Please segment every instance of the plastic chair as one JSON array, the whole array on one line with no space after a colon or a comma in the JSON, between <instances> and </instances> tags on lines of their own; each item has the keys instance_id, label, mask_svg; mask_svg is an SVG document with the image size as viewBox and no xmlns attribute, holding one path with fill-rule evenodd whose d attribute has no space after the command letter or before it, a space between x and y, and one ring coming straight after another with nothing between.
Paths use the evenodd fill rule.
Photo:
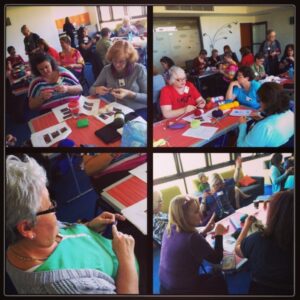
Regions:
<instances>
[{"instance_id":1,"label":"plastic chair","mask_svg":"<svg viewBox=\"0 0 300 300\"><path fill-rule=\"evenodd\" d=\"M167 213L168 211L169 206L170 202L175 196L180 195L182 194L178 186L174 186L167 188L160 191L162 195L163 204L162 205L162 212L163 212Z\"/></svg>"}]
</instances>

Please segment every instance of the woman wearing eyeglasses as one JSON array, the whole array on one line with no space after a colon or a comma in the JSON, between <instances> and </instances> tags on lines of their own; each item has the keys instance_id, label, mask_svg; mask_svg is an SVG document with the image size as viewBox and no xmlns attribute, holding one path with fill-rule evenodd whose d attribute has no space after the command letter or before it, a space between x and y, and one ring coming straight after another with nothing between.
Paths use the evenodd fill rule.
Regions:
<instances>
[{"instance_id":1,"label":"woman wearing eyeglasses","mask_svg":"<svg viewBox=\"0 0 300 300\"><path fill-rule=\"evenodd\" d=\"M9 155L6 160L6 237L8 244L6 256L6 270L19 294L89 294L138 293L138 277L134 253L134 240L132 236L124 235L113 226L113 240L108 240L100 234L108 224L112 224L117 220L125 220L121 215L105 212L86 224L64 224L57 221L55 213L55 205L49 198L49 194L46 187L47 181L45 170L33 159L26 156L24 162L15 156Z\"/></svg>"},{"instance_id":2,"label":"woman wearing eyeglasses","mask_svg":"<svg viewBox=\"0 0 300 300\"><path fill-rule=\"evenodd\" d=\"M162 112L164 118L172 118L177 117L186 113L191 112L197 108L204 108L206 103L200 93L196 88L191 82L187 81L185 72L181 67L174 66L169 69L170 78L169 85L164 87L161 91L160 98L160 104Z\"/></svg>"},{"instance_id":3,"label":"woman wearing eyeglasses","mask_svg":"<svg viewBox=\"0 0 300 300\"><path fill-rule=\"evenodd\" d=\"M147 107L147 75L146 68L141 64L137 63L138 59L138 53L128 41L120 40L114 43L109 49L106 55L106 59L111 63L104 67L96 80L90 90L90 95L98 95L102 96L110 93L119 102L135 110L144 109Z\"/></svg>"},{"instance_id":4,"label":"woman wearing eyeglasses","mask_svg":"<svg viewBox=\"0 0 300 300\"><path fill-rule=\"evenodd\" d=\"M215 229L215 245L213 249L205 239L205 234L214 229L214 215L201 234L196 228L201 223L202 219L199 202L196 198L181 195L172 199L169 208L169 221L166 229L163 235L160 262L159 276L160 278L160 290L161 294L227 294L226 283L222 275L216 276L209 274L205 274L199 275L199 269L204 259L212 263L216 264L220 263L223 257L223 235L227 230L223 225L218 224Z\"/></svg>"}]
</instances>

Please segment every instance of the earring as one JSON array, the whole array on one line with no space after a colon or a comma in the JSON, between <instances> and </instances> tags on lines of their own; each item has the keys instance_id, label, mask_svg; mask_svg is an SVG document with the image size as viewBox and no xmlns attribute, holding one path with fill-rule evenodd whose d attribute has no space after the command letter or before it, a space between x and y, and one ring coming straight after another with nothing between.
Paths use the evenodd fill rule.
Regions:
<instances>
[{"instance_id":1,"label":"earring","mask_svg":"<svg viewBox=\"0 0 300 300\"><path fill-rule=\"evenodd\" d=\"M36 237L35 233L34 235L33 233L30 238L32 240Z\"/></svg>"}]
</instances>

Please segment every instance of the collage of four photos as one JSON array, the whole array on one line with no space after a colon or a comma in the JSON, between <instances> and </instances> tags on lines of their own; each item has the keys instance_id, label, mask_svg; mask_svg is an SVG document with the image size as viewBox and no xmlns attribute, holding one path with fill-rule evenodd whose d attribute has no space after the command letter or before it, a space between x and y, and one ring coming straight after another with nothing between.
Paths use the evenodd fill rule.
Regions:
<instances>
[{"instance_id":1,"label":"collage of four photos","mask_svg":"<svg viewBox=\"0 0 300 300\"><path fill-rule=\"evenodd\" d=\"M291 4L228 5L216 4L170 5L94 4L85 5L5 5L4 10L4 88L5 188L4 295L94 295L103 294L248 296L253 295L280 295L291 296L295 294L295 157L295 77L296 7Z\"/></svg>"}]
</instances>

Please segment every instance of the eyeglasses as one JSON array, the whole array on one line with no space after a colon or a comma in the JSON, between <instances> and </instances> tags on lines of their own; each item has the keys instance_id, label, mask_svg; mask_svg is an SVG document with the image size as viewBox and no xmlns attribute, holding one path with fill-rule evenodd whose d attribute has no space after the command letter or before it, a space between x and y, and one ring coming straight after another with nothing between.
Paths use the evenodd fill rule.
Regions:
<instances>
[{"instance_id":1,"label":"eyeglasses","mask_svg":"<svg viewBox=\"0 0 300 300\"><path fill-rule=\"evenodd\" d=\"M186 81L188 79L184 78L179 78L175 79L177 82Z\"/></svg>"},{"instance_id":2,"label":"eyeglasses","mask_svg":"<svg viewBox=\"0 0 300 300\"><path fill-rule=\"evenodd\" d=\"M122 60L118 61L116 60L112 60L113 64L118 65L125 65L127 62L127 60Z\"/></svg>"},{"instance_id":3,"label":"eyeglasses","mask_svg":"<svg viewBox=\"0 0 300 300\"><path fill-rule=\"evenodd\" d=\"M51 213L55 213L56 212L57 204L55 200L51 200L52 206L52 207L46 210L42 211L36 213L36 216L47 214Z\"/></svg>"}]
</instances>

